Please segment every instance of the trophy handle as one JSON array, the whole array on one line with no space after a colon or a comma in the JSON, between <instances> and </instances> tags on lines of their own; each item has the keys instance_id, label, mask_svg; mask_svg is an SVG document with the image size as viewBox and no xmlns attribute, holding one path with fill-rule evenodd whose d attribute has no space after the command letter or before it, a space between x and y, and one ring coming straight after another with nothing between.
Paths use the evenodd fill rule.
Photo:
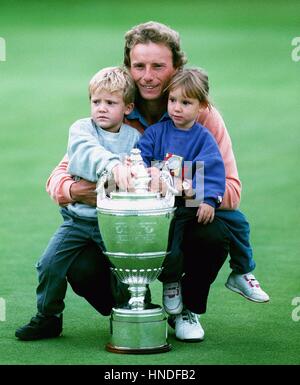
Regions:
<instances>
[{"instance_id":1,"label":"trophy handle","mask_svg":"<svg viewBox=\"0 0 300 385\"><path fill-rule=\"evenodd\" d=\"M106 170L105 170L101 173L96 186L97 200L97 207L99 201L105 199L106 197L105 187L105 183L109 180L111 174Z\"/></svg>"},{"instance_id":2,"label":"trophy handle","mask_svg":"<svg viewBox=\"0 0 300 385\"><path fill-rule=\"evenodd\" d=\"M174 186L174 182L170 172L170 170L168 166L168 162L165 162L163 167L160 173L160 179L165 183L167 187L167 191L165 197L165 199L168 203L168 205L174 206L175 200L175 196L179 193L177 189Z\"/></svg>"}]
</instances>

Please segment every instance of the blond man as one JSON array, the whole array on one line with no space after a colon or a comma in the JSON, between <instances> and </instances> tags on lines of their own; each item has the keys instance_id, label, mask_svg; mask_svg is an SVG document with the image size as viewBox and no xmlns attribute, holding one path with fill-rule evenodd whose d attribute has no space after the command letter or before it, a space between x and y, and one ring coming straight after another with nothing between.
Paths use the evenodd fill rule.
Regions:
<instances>
[{"instance_id":1,"label":"blond man","mask_svg":"<svg viewBox=\"0 0 300 385\"><path fill-rule=\"evenodd\" d=\"M226 284L231 289L254 301L265 302L270 299L262 289L252 273L255 266L249 241L249 225L243 214L238 210L241 193L241 187L230 137L221 116L216 107L203 109L198 118L199 123L209 129L216 140L225 165L226 187L222 203L214 221L204 226L194 222L185 232L185 247L184 251L185 273L182 289L183 302L189 311L188 316L178 316L175 327L176 336L183 340L192 340L199 339L199 335L202 331L191 316L191 312L198 314L205 314L208 291L230 251L231 257L235 254L232 246L233 228L238 221L239 227L243 225L243 232L239 233L245 235L242 240L250 258L231 259L230 264L234 271L230 275ZM174 74L183 68L187 60L181 48L179 33L163 24L151 21L134 26L125 34L124 63L131 74L137 87L137 92L134 109L125 119L126 123L143 133L150 125L169 119L167 112L167 94L165 90ZM99 271L103 272L103 277L111 275L104 259L100 259L98 253L90 247L85 247L74 261L68 272L68 279L74 291L85 298L98 311L103 314L103 303L106 299L100 286ZM75 181L67 171L69 159L66 155L58 166L54 169L47 182L47 191L58 204L63 205L75 202L83 202L96 206L95 184L85 180ZM201 249L202 259L207 261L208 271L200 267L194 253ZM163 294L170 299L180 297L181 291L177 288ZM119 166L115 165L114 172L117 185L123 174L118 172Z\"/></svg>"}]
</instances>

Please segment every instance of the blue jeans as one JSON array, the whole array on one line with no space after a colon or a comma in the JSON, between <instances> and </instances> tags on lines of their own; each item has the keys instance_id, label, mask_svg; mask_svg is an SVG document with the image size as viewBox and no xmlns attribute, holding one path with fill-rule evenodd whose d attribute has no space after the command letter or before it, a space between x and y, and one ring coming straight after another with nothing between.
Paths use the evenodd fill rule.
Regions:
<instances>
[{"instance_id":1,"label":"blue jeans","mask_svg":"<svg viewBox=\"0 0 300 385\"><path fill-rule=\"evenodd\" d=\"M211 223L205 226L197 223L195 215L193 215L193 219L187 223L183 245L184 261L184 270L185 274L182 280L182 286L183 302L188 309L198 314L205 313L210 288L227 257L229 250L230 235L228 230L223 221L217 218ZM101 266L102 262L94 249L86 247L78 256L74 261L68 272L68 279L74 291L79 295L85 298L96 310L103 314L103 300L110 294L102 290L96 282L99 282L99 269L104 270ZM118 284L116 295L117 304L122 304L127 294L126 300L128 300L128 291L124 293L122 286ZM148 299L145 299L146 304L151 302L150 292L148 290ZM197 253L201 249L201 254ZM91 281L96 283L91 285Z\"/></svg>"},{"instance_id":2,"label":"blue jeans","mask_svg":"<svg viewBox=\"0 0 300 385\"><path fill-rule=\"evenodd\" d=\"M242 212L238 210L219 210L217 209L215 213L215 220L220 221L226 229L229 239L230 266L235 273L242 274L248 273L254 269L256 265L253 259L253 255L249 240L250 228L248 221ZM175 282L180 280L184 269L184 254L183 250L184 236L187 226L194 223L194 226L202 226L194 222L197 209L178 206L170 228L169 247L170 253L165 258L163 271L159 277L162 282ZM198 250L199 258L201 254L201 246Z\"/></svg>"},{"instance_id":3,"label":"blue jeans","mask_svg":"<svg viewBox=\"0 0 300 385\"><path fill-rule=\"evenodd\" d=\"M255 269L256 264L253 258L253 253L252 248L250 244L250 227L248 222L244 214L239 210L223 210L217 209L215 215L217 218L221 219L229 231L231 239L229 248L230 260L230 266L232 270L236 273L241 274L245 274L250 272Z\"/></svg>"},{"instance_id":4,"label":"blue jeans","mask_svg":"<svg viewBox=\"0 0 300 385\"><path fill-rule=\"evenodd\" d=\"M63 223L52 237L47 247L36 266L38 273L39 284L36 291L37 295L37 304L38 312L47 315L51 315L61 313L64 308L64 300L67 288L67 280L66 276L71 265L76 258L87 246L91 242L97 243L99 250L99 260L106 258L101 251L105 248L99 230L97 220L85 220L72 217L64 207L61 212L64 219ZM104 272L107 276L107 267ZM107 260L102 262L108 264ZM103 294L108 295L107 291ZM99 275L99 281L102 279Z\"/></svg>"}]
</instances>

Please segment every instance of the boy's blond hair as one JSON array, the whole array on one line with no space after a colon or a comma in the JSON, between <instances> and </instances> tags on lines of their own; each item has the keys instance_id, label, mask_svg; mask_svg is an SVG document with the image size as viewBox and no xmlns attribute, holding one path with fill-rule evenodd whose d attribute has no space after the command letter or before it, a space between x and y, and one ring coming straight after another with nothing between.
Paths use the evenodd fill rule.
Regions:
<instances>
[{"instance_id":1,"label":"boy's blond hair","mask_svg":"<svg viewBox=\"0 0 300 385\"><path fill-rule=\"evenodd\" d=\"M95 74L90 81L89 86L89 96L91 99L91 96L97 94L97 92L104 90L110 93L119 92L123 94L123 98L125 105L129 104L134 102L135 96L135 84L131 76L128 71L124 68L120 67L109 67L102 69Z\"/></svg>"},{"instance_id":2,"label":"boy's blond hair","mask_svg":"<svg viewBox=\"0 0 300 385\"><path fill-rule=\"evenodd\" d=\"M171 50L173 59L173 64L174 68L178 69L183 67L187 60L183 51L181 51L180 44L180 38L178 32L163 24L154 21L150 21L145 23L137 25L130 30L125 34L124 61L124 65L128 68L130 68L130 52L133 47L137 44L146 44L150 42L158 44L164 44Z\"/></svg>"},{"instance_id":3,"label":"boy's blond hair","mask_svg":"<svg viewBox=\"0 0 300 385\"><path fill-rule=\"evenodd\" d=\"M190 98L198 99L202 106L207 107L211 107L211 102L209 96L209 88L208 75L203 69L199 68L190 68L188 69L183 69L176 73L171 80L170 83L166 89L169 92L179 87L181 88L184 96Z\"/></svg>"}]
</instances>

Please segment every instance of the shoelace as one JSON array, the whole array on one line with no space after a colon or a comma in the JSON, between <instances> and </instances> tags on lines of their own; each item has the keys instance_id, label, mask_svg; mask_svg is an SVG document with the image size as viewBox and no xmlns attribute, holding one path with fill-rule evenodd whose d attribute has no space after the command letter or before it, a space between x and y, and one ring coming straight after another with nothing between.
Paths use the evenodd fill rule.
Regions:
<instances>
[{"instance_id":1,"label":"shoelace","mask_svg":"<svg viewBox=\"0 0 300 385\"><path fill-rule=\"evenodd\" d=\"M168 297L172 297L178 295L179 295L179 286L178 284L174 284L174 286L170 287L164 288L163 295Z\"/></svg>"},{"instance_id":2,"label":"shoelace","mask_svg":"<svg viewBox=\"0 0 300 385\"><path fill-rule=\"evenodd\" d=\"M250 285L252 287L258 287L259 289L260 285L259 283L256 279L253 274L245 274L244 276L246 280Z\"/></svg>"},{"instance_id":3,"label":"shoelace","mask_svg":"<svg viewBox=\"0 0 300 385\"><path fill-rule=\"evenodd\" d=\"M40 323L42 318L41 316L37 315L33 317L32 317L29 324L31 325L35 325Z\"/></svg>"},{"instance_id":4,"label":"shoelace","mask_svg":"<svg viewBox=\"0 0 300 385\"><path fill-rule=\"evenodd\" d=\"M196 314L193 313L188 310L183 310L182 314L182 318L184 321L188 321L191 324L197 324L197 321Z\"/></svg>"},{"instance_id":5,"label":"shoelace","mask_svg":"<svg viewBox=\"0 0 300 385\"><path fill-rule=\"evenodd\" d=\"M30 325L34 325L38 324L37 325L41 323L48 318L46 317L38 314L31 318L29 325L30 323ZM58 319L60 318L58 317L57 317Z\"/></svg>"}]
</instances>

